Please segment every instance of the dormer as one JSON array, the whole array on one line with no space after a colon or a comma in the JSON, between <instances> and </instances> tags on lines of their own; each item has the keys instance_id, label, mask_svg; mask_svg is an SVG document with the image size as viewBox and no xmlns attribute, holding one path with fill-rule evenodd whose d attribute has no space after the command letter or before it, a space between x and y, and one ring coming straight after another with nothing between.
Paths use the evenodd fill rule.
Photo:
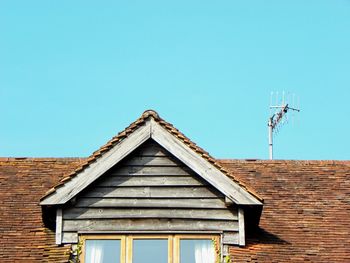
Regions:
<instances>
[{"instance_id":1,"label":"dormer","mask_svg":"<svg viewBox=\"0 0 350 263\"><path fill-rule=\"evenodd\" d=\"M262 209L263 201L253 190L239 181L206 152L195 144L170 124L159 117L155 111L150 110L144 112L141 117L99 149L79 168L64 178L43 197L40 204L45 208L56 211L56 244L82 244L83 250L81 257L83 262L107 262L115 258L113 262L138 263L141 259L147 262L147 256L142 252L147 247L150 257L168 258L165 262L174 263L185 262L183 258L200 257L209 257L216 258L226 253L228 245L245 246L245 228L254 227L258 224ZM162 262L157 258L149 258L150 262Z\"/></svg>"}]
</instances>

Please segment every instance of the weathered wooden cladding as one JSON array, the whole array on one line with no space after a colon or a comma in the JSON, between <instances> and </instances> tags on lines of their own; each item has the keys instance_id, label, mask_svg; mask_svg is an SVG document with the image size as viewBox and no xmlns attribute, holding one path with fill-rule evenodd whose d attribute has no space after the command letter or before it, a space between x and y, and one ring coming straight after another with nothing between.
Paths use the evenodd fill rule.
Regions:
<instances>
[{"instance_id":1,"label":"weathered wooden cladding","mask_svg":"<svg viewBox=\"0 0 350 263\"><path fill-rule=\"evenodd\" d=\"M221 231L238 232L238 210L235 206L228 208L225 204L225 196L212 187L160 146L154 143L145 143L130 156L111 169L91 186L79 195L74 203L63 211L63 243L77 239L75 233L82 231L101 231L105 232L126 231Z\"/></svg>"},{"instance_id":2,"label":"weathered wooden cladding","mask_svg":"<svg viewBox=\"0 0 350 263\"><path fill-rule=\"evenodd\" d=\"M175 167L179 166L179 165L176 161L171 158L167 156L134 156L133 158L129 159L122 163L123 165L128 166L140 166L144 167L149 166L166 166L170 167L174 166Z\"/></svg>"},{"instance_id":3,"label":"weathered wooden cladding","mask_svg":"<svg viewBox=\"0 0 350 263\"><path fill-rule=\"evenodd\" d=\"M75 219L103 219L126 218L169 218L194 219L217 220L238 220L237 215L226 209L212 209L210 213L208 213L208 209L184 209L174 208L170 209L166 208L152 208L154 209L146 208L101 208L70 208L65 211L63 218L72 220Z\"/></svg>"},{"instance_id":4,"label":"weathered wooden cladding","mask_svg":"<svg viewBox=\"0 0 350 263\"><path fill-rule=\"evenodd\" d=\"M135 156L170 156L171 158L171 154L163 148L158 145L158 144L151 140L150 140L147 142L142 146L134 151L133 154Z\"/></svg>"},{"instance_id":5,"label":"weathered wooden cladding","mask_svg":"<svg viewBox=\"0 0 350 263\"><path fill-rule=\"evenodd\" d=\"M145 198L141 199L135 198L81 198L76 202L75 207L79 208L88 207L102 208L115 207L129 207L137 207L144 208L142 207L157 208L202 208L211 209L222 208L227 209L223 200L218 198L209 198L195 199L195 203L187 198L171 198L173 199L165 198L156 198L158 199L150 198Z\"/></svg>"},{"instance_id":6,"label":"weathered wooden cladding","mask_svg":"<svg viewBox=\"0 0 350 263\"><path fill-rule=\"evenodd\" d=\"M226 221L220 220L221 221L205 220L177 219L145 219L140 219L94 219L86 220L64 220L63 225L63 231L71 232L74 231L145 231L208 231L216 231L220 230L225 231L238 231L238 222L229 220Z\"/></svg>"},{"instance_id":7,"label":"weathered wooden cladding","mask_svg":"<svg viewBox=\"0 0 350 263\"><path fill-rule=\"evenodd\" d=\"M209 190L206 186L188 187L179 187L157 186L149 186L143 187L97 187L88 192L83 195L83 197L93 197L116 198L178 198L217 198L217 194Z\"/></svg>"},{"instance_id":8,"label":"weathered wooden cladding","mask_svg":"<svg viewBox=\"0 0 350 263\"><path fill-rule=\"evenodd\" d=\"M202 186L207 184L202 182L188 175L186 176L171 176L167 175L161 176L154 176L144 175L142 176L130 176L126 177L118 176L111 176L99 184L99 187L116 187L145 186Z\"/></svg>"},{"instance_id":9,"label":"weathered wooden cladding","mask_svg":"<svg viewBox=\"0 0 350 263\"><path fill-rule=\"evenodd\" d=\"M145 167L141 166L122 166L112 170L111 169L110 174L113 176L130 176L134 175L135 176L139 175L142 176L161 176L165 175L169 176L173 175L174 176L188 176L192 174L190 170L189 169L185 167L166 166L159 168L161 167L155 167L149 166Z\"/></svg>"}]
</instances>

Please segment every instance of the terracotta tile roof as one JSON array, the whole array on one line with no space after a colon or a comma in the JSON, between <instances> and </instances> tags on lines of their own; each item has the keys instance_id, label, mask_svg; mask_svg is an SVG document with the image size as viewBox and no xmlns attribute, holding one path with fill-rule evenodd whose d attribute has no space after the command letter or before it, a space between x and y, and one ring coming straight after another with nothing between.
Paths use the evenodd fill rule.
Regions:
<instances>
[{"instance_id":1,"label":"terracotta tile roof","mask_svg":"<svg viewBox=\"0 0 350 263\"><path fill-rule=\"evenodd\" d=\"M57 188L61 187L68 181L79 173L86 169L91 164L95 162L105 153L107 152L118 143L124 139L134 131L141 126L144 125L147 119L152 118L164 128L179 139L184 143L209 162L225 174L230 176L233 180L243 188L254 196L259 200L263 202L263 198L262 198L256 193L254 189L248 186L237 179L234 175L229 173L225 167L221 165L207 152L201 148L193 142L171 124L159 117L158 113L152 110L147 110L140 117L121 132L119 133L96 151L84 162L78 167L73 171L68 174L62 178L60 182L51 188L41 199L41 200L55 192Z\"/></svg>"},{"instance_id":2,"label":"terracotta tile roof","mask_svg":"<svg viewBox=\"0 0 350 263\"><path fill-rule=\"evenodd\" d=\"M247 234L247 244L244 248L234 247L229 248L234 262L345 262L350 262L350 162L334 161L256 161L222 160L218 162L243 182L253 186L265 200L264 207L260 223L260 229ZM39 203L39 199L50 186L62 179L63 175L81 165L87 159L58 158L54 159L36 158L19 159L11 158L0 158L0 262L68 262L69 246L56 246L53 231L45 226L42 220L42 212Z\"/></svg>"},{"instance_id":3,"label":"terracotta tile roof","mask_svg":"<svg viewBox=\"0 0 350 263\"><path fill-rule=\"evenodd\" d=\"M350 161L251 161L223 160L219 162L231 171L240 180L252 186L263 196L265 201L260 223L260 229L248 235L247 246L243 248L231 247L231 254L235 262L350 262Z\"/></svg>"},{"instance_id":4,"label":"terracotta tile roof","mask_svg":"<svg viewBox=\"0 0 350 263\"><path fill-rule=\"evenodd\" d=\"M65 246L59 247L55 245L55 241L54 232L45 226L42 219L42 210L39 204L39 200L46 190L63 177L63 175L72 170L80 164L83 159L73 158L64 158L60 159L56 158L0 158L0 262L4 263L9 262L67 262L69 247Z\"/></svg>"}]
</instances>

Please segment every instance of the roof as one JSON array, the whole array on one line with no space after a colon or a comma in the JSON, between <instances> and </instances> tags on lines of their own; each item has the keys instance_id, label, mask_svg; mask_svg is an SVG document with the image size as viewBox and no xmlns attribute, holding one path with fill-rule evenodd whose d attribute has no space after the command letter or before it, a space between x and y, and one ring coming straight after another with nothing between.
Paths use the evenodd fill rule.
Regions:
<instances>
[{"instance_id":1,"label":"roof","mask_svg":"<svg viewBox=\"0 0 350 263\"><path fill-rule=\"evenodd\" d=\"M234 173L236 177L255 188L257 192L263 196L265 201L262 215L260 221L260 230L247 235L246 246L242 248L232 247L231 252L237 262L350 262L350 161L250 161L222 160L221 164Z\"/></svg>"},{"instance_id":2,"label":"roof","mask_svg":"<svg viewBox=\"0 0 350 263\"><path fill-rule=\"evenodd\" d=\"M39 204L39 199L47 190L51 186L62 178L64 174L74 169L81 163L82 159L76 158L0 158L0 261L4 263L9 262L67 262L69 250L69 247L65 246L59 247L55 245L55 232L45 226L42 219L42 210Z\"/></svg>"},{"instance_id":3,"label":"roof","mask_svg":"<svg viewBox=\"0 0 350 263\"><path fill-rule=\"evenodd\" d=\"M252 185L265 200L264 207L260 222L260 229L247 234L246 247L231 247L230 251L235 262L350 262L350 237L349 233L350 225L350 161L265 161L221 160L217 162L244 183ZM69 246L56 246L53 231L47 228L42 221L41 208L39 204L39 199L51 185L60 181L65 174L81 165L87 159L61 158L28 158L24 159L6 158L0 158L0 165L0 254L1 262L67 262Z\"/></svg>"},{"instance_id":4,"label":"roof","mask_svg":"<svg viewBox=\"0 0 350 263\"><path fill-rule=\"evenodd\" d=\"M65 204L65 203L94 181L108 169L114 165L127 155L133 147L137 147L146 140L150 138L154 139L165 148L167 143L169 148L167 150L176 156L188 166L192 168L189 164L196 163L193 170L198 169L198 174L220 191L238 204L262 205L263 200L254 190L235 178L235 175L230 173L212 157L205 151L189 139L172 125L164 120L153 110L147 110L134 122L94 153L74 171L68 174L61 179L59 183L49 190L42 199L41 205ZM96 164L100 161L106 164L102 169ZM226 176L232 177L232 181L228 180ZM183 157L190 152L194 154ZM169 143L170 139L174 141ZM177 144L180 140L181 144ZM173 147L176 143L177 147ZM78 175L83 174L83 176Z\"/></svg>"}]
</instances>

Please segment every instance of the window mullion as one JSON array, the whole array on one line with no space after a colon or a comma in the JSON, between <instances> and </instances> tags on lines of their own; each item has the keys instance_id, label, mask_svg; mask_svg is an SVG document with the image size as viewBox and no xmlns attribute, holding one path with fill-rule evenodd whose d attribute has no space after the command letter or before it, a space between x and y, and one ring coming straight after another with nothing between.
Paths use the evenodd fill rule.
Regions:
<instances>
[{"instance_id":1,"label":"window mullion","mask_svg":"<svg viewBox=\"0 0 350 263\"><path fill-rule=\"evenodd\" d=\"M129 235L127 235L126 238L126 263L132 263L132 246L133 240L131 236Z\"/></svg>"},{"instance_id":2,"label":"window mullion","mask_svg":"<svg viewBox=\"0 0 350 263\"><path fill-rule=\"evenodd\" d=\"M168 263L173 263L173 237L174 236L170 235L168 237Z\"/></svg>"},{"instance_id":3,"label":"window mullion","mask_svg":"<svg viewBox=\"0 0 350 263\"><path fill-rule=\"evenodd\" d=\"M121 238L121 249L120 254L121 252L121 257L120 262L122 263L126 263L126 238L127 237L123 236Z\"/></svg>"},{"instance_id":4,"label":"window mullion","mask_svg":"<svg viewBox=\"0 0 350 263\"><path fill-rule=\"evenodd\" d=\"M179 263L179 257L180 253L179 248L179 238L176 234L173 238L173 263Z\"/></svg>"}]
</instances>

